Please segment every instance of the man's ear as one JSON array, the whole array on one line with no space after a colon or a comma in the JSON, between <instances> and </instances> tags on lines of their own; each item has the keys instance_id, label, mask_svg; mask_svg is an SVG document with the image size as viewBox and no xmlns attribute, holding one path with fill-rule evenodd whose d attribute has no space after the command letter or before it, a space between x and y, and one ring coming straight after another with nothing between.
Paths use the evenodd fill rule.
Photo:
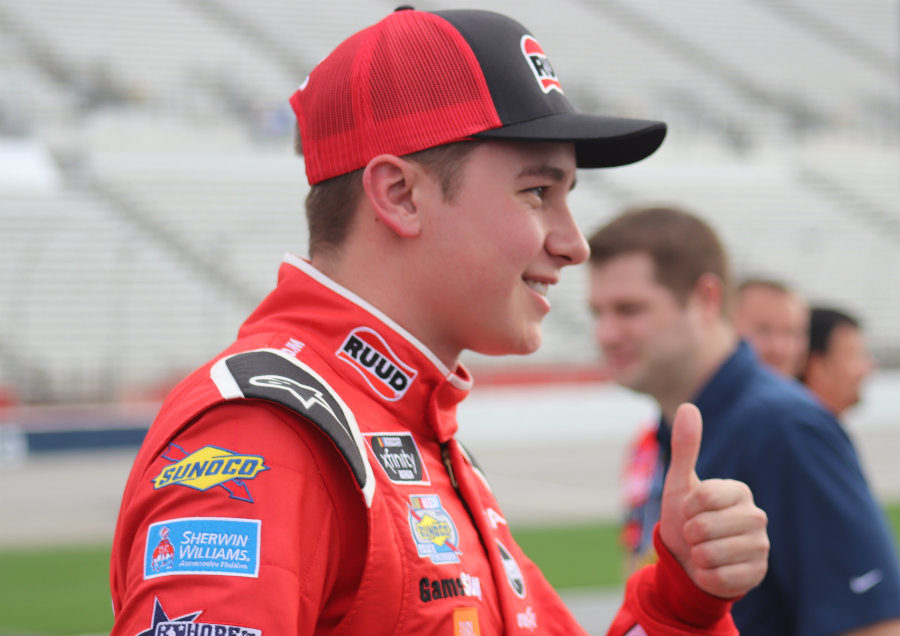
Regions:
<instances>
[{"instance_id":1,"label":"man's ear","mask_svg":"<svg viewBox=\"0 0 900 636\"><path fill-rule=\"evenodd\" d=\"M711 316L718 316L722 314L722 310L725 299L724 283L717 275L710 273L704 273L696 281L693 288L693 295L699 302L705 313Z\"/></svg>"},{"instance_id":2,"label":"man's ear","mask_svg":"<svg viewBox=\"0 0 900 636\"><path fill-rule=\"evenodd\" d=\"M403 238L411 238L419 235L421 228L421 217L417 209L414 188L418 174L414 165L397 156L384 154L373 158L365 167L362 177L363 187L378 221L382 223Z\"/></svg>"}]
</instances>

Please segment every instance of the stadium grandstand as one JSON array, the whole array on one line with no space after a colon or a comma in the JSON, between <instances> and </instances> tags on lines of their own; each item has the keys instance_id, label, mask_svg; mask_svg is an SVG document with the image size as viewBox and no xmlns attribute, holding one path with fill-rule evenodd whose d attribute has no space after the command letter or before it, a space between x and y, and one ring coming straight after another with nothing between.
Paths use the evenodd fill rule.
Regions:
<instances>
[{"instance_id":1,"label":"stadium grandstand","mask_svg":"<svg viewBox=\"0 0 900 636\"><path fill-rule=\"evenodd\" d=\"M282 253L306 254L303 201L307 188L301 159L292 154L293 120L287 98L341 37L386 15L396 1L162 0L146 3L0 0L0 402L27 405L154 399L180 376L227 345L244 317L272 286ZM628 204L651 201L677 202L702 213L720 231L734 257L737 273L782 278L813 300L846 307L862 317L874 355L883 366L900 366L900 112L897 0L559 0L555 3L489 0L478 5L516 16L540 39L573 102L583 110L665 120L670 134L658 154L635 166L582 173L570 201L583 231L588 232ZM596 363L584 297L585 271L571 271L553 291L543 349L527 359L493 359L472 354L466 361L487 377L498 369L585 369ZM424 10L467 6L458 0L416 2Z\"/></svg>"}]
</instances>

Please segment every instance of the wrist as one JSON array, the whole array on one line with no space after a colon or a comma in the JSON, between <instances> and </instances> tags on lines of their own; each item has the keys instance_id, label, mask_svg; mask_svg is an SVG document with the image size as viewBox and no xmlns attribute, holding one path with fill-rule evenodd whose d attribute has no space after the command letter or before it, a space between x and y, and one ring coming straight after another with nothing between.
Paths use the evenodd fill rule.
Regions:
<instances>
[{"instance_id":1,"label":"wrist","mask_svg":"<svg viewBox=\"0 0 900 636\"><path fill-rule=\"evenodd\" d=\"M663 542L657 525L653 534L654 546L659 558L655 572L657 594L665 612L675 617L680 621L689 625L704 628L712 627L729 613L734 599L725 599L710 594L699 588Z\"/></svg>"}]
</instances>

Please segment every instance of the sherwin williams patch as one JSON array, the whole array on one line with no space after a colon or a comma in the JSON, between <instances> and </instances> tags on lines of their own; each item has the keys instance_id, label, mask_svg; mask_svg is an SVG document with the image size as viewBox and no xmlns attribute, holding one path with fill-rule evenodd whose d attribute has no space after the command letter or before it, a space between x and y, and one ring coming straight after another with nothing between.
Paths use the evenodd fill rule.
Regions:
<instances>
[{"instance_id":1,"label":"sherwin williams patch","mask_svg":"<svg viewBox=\"0 0 900 636\"><path fill-rule=\"evenodd\" d=\"M144 579L181 574L198 574L257 577L259 568L261 521L256 519L221 518L215 517L191 517L167 520L151 524L148 529L144 562Z\"/></svg>"}]
</instances>

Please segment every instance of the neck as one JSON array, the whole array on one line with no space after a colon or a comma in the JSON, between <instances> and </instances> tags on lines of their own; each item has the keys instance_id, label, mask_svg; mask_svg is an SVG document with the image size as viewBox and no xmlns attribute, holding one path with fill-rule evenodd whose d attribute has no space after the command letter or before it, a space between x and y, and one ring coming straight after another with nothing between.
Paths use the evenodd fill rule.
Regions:
<instances>
[{"instance_id":1,"label":"neck","mask_svg":"<svg viewBox=\"0 0 900 636\"><path fill-rule=\"evenodd\" d=\"M314 267L337 283L349 290L379 310L421 342L451 372L458 367L461 350L452 346L443 346L426 327L430 322L427 316L420 315L420 306L414 301L418 296L415 290L415 268L407 268L399 258L384 258L385 254L397 254L397 250L383 249L369 250L363 245L349 245L339 251L313 255L309 260Z\"/></svg>"},{"instance_id":2,"label":"neck","mask_svg":"<svg viewBox=\"0 0 900 636\"><path fill-rule=\"evenodd\" d=\"M683 403L693 400L734 351L738 342L738 337L730 324L722 320L717 320L709 330L704 332L695 346L696 355L672 381L654 396L660 408L664 419L669 425L673 422L676 410Z\"/></svg>"}]
</instances>

